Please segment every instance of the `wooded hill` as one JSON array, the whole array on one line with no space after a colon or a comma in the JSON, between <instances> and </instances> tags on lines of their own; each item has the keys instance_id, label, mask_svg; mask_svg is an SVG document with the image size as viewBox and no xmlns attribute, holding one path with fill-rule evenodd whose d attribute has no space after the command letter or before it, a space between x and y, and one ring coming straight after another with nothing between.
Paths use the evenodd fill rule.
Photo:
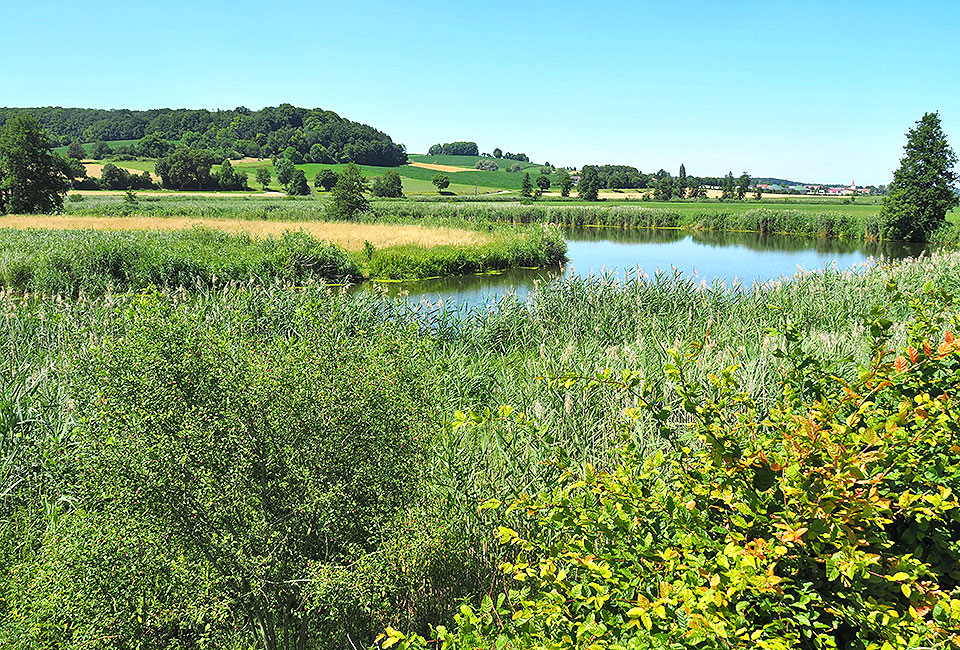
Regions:
<instances>
[{"instance_id":1,"label":"wooded hill","mask_svg":"<svg viewBox=\"0 0 960 650\"><path fill-rule=\"evenodd\" d=\"M340 163L350 162L381 166L396 166L406 163L405 146L393 142L390 136L370 126L343 118L330 110L301 108L286 104L254 111L242 107L224 111L164 108L141 111L51 107L35 108L0 108L0 128L17 113L29 113L39 120L55 144L65 145L74 142L88 143L100 141L138 140L149 134L192 147L209 149L229 157L233 151L242 156L267 157L286 154L297 162Z\"/></svg>"}]
</instances>

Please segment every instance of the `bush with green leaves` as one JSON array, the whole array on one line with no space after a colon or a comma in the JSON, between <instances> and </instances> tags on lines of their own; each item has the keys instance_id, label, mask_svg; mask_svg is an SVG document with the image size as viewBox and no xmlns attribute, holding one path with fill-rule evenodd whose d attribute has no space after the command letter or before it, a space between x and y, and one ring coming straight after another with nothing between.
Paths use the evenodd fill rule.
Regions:
<instances>
[{"instance_id":1,"label":"bush with green leaves","mask_svg":"<svg viewBox=\"0 0 960 650\"><path fill-rule=\"evenodd\" d=\"M341 594L320 591L328 572L372 560L398 513L416 501L419 477L434 414L418 341L400 328L384 327L370 337L337 337L344 325L324 320L327 310L305 307L291 318L288 337L264 337L255 323L232 332L211 326L205 313L150 294L129 303L114 319L114 333L76 361L69 390L76 409L75 452L81 486L79 499L85 510L100 512L116 527L127 521L141 521L137 534L139 545L199 563L205 578L216 583L232 617L255 633L260 648L311 648L320 640L330 643L345 631L343 620L330 619L331 598L339 608L348 607Z\"/></svg>"},{"instance_id":2,"label":"bush with green leaves","mask_svg":"<svg viewBox=\"0 0 960 650\"><path fill-rule=\"evenodd\" d=\"M645 418L672 444L666 450L646 457L628 444L616 466L608 470L575 463L560 449L553 460L561 474L553 489L538 495L522 494L505 505L491 499L480 508L503 509L498 536L510 553L501 568L515 586L473 608L464 604L453 628L437 627L436 636L443 648L840 648L864 650L955 646L960 636L960 415L955 402L960 383L960 343L953 334L960 323L952 296L931 286L907 299L891 283L889 301L911 300L914 317L906 324L909 346L899 355L891 350L894 323L877 307L863 326L870 362L859 368L844 358L824 358L806 345L800 329L789 326L782 332L780 395L773 406L763 409L738 382L736 366L723 369L699 383L686 375L709 341L682 350L674 347L666 372L676 392L669 403L657 399L658 389L636 373L561 376L556 382L569 388L582 384L625 391L633 403L623 414L628 427ZM424 639L388 628L380 646L419 647ZM503 410L501 416L527 426L524 418Z\"/></svg>"}]
</instances>

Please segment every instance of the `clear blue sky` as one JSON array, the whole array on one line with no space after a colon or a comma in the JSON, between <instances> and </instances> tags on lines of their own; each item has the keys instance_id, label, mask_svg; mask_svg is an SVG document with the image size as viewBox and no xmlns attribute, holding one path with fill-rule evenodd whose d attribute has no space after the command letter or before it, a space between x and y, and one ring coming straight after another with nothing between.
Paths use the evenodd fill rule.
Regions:
<instances>
[{"instance_id":1,"label":"clear blue sky","mask_svg":"<svg viewBox=\"0 0 960 650\"><path fill-rule=\"evenodd\" d=\"M664 167L674 173L682 162L692 175L718 175L729 171L810 181L887 183L901 155L905 131L927 110L939 110L951 145L960 150L960 3L955 1L789 2L718 2L683 0L648 2L520 2L482 1L367 2L114 1L61 2L0 0L0 106L156 107L255 108L287 102L304 107L322 107L383 130L414 152L423 152L434 142L475 139L482 150L524 151L535 161L578 166L587 163L628 163L648 172Z\"/></svg>"}]
</instances>

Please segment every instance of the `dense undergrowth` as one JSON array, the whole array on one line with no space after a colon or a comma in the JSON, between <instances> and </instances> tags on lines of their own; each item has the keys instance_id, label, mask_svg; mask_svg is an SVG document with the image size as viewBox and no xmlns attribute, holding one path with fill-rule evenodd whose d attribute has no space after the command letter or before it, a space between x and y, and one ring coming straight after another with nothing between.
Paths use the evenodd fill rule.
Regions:
<instances>
[{"instance_id":1,"label":"dense undergrowth","mask_svg":"<svg viewBox=\"0 0 960 650\"><path fill-rule=\"evenodd\" d=\"M4 292L1 307L0 486L0 646L15 648L127 647L132 648L214 648L295 647L366 647L385 626L428 635L432 626L452 622L463 598L492 616L481 595L507 593L512 586L498 568L503 560L516 564L516 547L497 543L497 525L507 525L525 540L582 539L537 519L476 508L488 499L546 498L589 463L605 478L617 467L668 452L695 415L684 414L682 388L702 386L706 392L686 402L707 407L719 398L710 376L736 363L740 390L756 413L770 413L782 400L781 371L794 357L778 358L776 350L799 346L823 361L851 358L830 375L854 387L857 365L869 366L875 335L868 320L889 319L887 349L913 344L909 304L890 300L889 279L908 292L929 284L955 293L960 287L960 255L940 255L857 273L823 272L734 292L663 274L649 280L576 279L543 286L525 302L506 295L495 306L457 309L337 292L315 285L231 281L215 289L170 289L74 298ZM665 405L666 412L638 411L638 395L594 384L545 378L595 375L607 369L616 377L628 369L644 379L643 400ZM699 341L699 353L683 362L683 382L671 374L669 349ZM795 332L800 344L772 331Z\"/></svg>"},{"instance_id":2,"label":"dense undergrowth","mask_svg":"<svg viewBox=\"0 0 960 650\"><path fill-rule=\"evenodd\" d=\"M176 287L220 286L231 281L270 283L313 281L331 283L360 282L363 278L410 279L492 271L523 266L547 266L564 260L565 242L557 229L533 227L522 232L499 227L490 242L473 246L397 246L350 254L331 242L320 241L303 232L288 232L278 238L257 238L242 234L230 234L204 228L168 232L16 229L0 229L0 284L22 291L73 295L80 292L93 293L142 289L149 286Z\"/></svg>"}]
</instances>

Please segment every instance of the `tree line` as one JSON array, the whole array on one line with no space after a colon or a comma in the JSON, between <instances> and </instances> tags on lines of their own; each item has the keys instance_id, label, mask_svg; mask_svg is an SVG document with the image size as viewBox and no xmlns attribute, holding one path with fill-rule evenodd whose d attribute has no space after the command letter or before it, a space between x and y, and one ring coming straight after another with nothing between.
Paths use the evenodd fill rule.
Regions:
<instances>
[{"instance_id":1,"label":"tree line","mask_svg":"<svg viewBox=\"0 0 960 650\"><path fill-rule=\"evenodd\" d=\"M219 159L247 156L263 158L281 154L290 149L302 158L301 162L334 163L352 162L381 166L397 166L407 162L405 147L392 141L390 136L370 126L343 118L331 111L294 107L290 103L255 111L242 107L231 110L211 111L200 109L156 109L144 111L48 107L42 108L0 108L0 127L17 115L28 114L36 118L47 131L54 145L67 145L73 142L103 142L121 140L140 140L153 135L155 141L177 141L191 148L211 149Z\"/></svg>"}]
</instances>

